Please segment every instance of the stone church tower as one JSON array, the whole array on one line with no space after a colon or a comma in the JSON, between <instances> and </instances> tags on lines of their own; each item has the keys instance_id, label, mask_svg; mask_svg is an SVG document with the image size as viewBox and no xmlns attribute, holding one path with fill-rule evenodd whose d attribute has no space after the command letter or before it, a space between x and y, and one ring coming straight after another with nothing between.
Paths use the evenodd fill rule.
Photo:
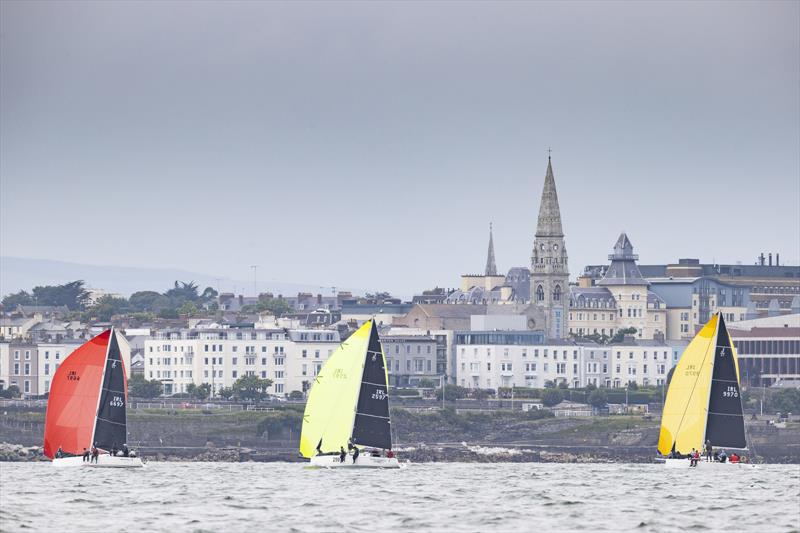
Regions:
<instances>
[{"instance_id":1,"label":"stone church tower","mask_svg":"<svg viewBox=\"0 0 800 533\"><path fill-rule=\"evenodd\" d=\"M531 304L536 310L536 329L543 329L550 338L566 338L569 296L568 278L569 279L567 251L565 245L557 193L550 158L548 156L548 163L542 195L531 261Z\"/></svg>"}]
</instances>

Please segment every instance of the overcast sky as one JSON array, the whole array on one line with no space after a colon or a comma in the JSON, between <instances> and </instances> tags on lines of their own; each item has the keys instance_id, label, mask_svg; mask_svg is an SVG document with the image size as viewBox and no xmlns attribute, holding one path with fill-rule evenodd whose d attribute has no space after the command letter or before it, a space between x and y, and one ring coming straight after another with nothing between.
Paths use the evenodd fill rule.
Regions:
<instances>
[{"instance_id":1,"label":"overcast sky","mask_svg":"<svg viewBox=\"0 0 800 533\"><path fill-rule=\"evenodd\" d=\"M259 264L259 287L267 290L271 280L392 290L405 296L434 285L456 286L462 273L483 271L489 221L494 223L497 267L528 266L548 150L551 146L572 277L587 264L604 263L620 231L627 231L643 263L663 263L690 256L706 261L752 263L760 251L780 252L783 262L800 263L800 2L334 3L225 2L16 2L0 1L0 251L2 255L117 265L178 268L238 279L251 279L251 264Z\"/></svg>"}]
</instances>

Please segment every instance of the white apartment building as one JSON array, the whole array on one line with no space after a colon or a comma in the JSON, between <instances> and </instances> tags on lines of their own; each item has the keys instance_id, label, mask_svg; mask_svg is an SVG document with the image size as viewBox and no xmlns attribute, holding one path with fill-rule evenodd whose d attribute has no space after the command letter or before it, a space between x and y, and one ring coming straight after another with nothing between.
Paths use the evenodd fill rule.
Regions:
<instances>
[{"instance_id":1,"label":"white apartment building","mask_svg":"<svg viewBox=\"0 0 800 533\"><path fill-rule=\"evenodd\" d=\"M632 381L641 386L665 384L669 371L679 358L685 344L669 344L658 341L627 338L622 344L605 345L555 340L544 341L540 332L524 331L497 331L493 332L457 332L454 348L456 355L456 384L469 388L529 387L542 388L549 380L557 384L564 383L573 388L593 384L597 386L621 387Z\"/></svg>"},{"instance_id":2,"label":"white apartment building","mask_svg":"<svg viewBox=\"0 0 800 533\"><path fill-rule=\"evenodd\" d=\"M339 332L330 330L302 330L235 328L164 330L154 332L152 338L144 341L144 378L163 382L165 395L186 392L188 385L208 383L215 395L222 387L231 387L236 380L245 375L255 375L273 382L269 392L276 395L285 395L295 390L304 391L313 380L324 362L340 344Z\"/></svg>"}]
</instances>

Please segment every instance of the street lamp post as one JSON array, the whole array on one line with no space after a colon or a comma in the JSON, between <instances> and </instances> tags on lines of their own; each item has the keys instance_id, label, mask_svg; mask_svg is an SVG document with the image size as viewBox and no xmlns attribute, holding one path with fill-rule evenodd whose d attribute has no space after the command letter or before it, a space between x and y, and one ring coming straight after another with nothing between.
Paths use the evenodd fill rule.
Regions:
<instances>
[{"instance_id":1,"label":"street lamp post","mask_svg":"<svg viewBox=\"0 0 800 533\"><path fill-rule=\"evenodd\" d=\"M445 410L445 376L443 373L440 377L442 396L442 410Z\"/></svg>"}]
</instances>

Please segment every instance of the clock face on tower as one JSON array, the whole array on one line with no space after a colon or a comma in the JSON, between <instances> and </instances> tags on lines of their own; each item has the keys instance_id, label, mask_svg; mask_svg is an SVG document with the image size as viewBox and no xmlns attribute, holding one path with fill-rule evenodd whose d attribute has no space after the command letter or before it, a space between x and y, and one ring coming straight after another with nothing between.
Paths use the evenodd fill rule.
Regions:
<instances>
[{"instance_id":1,"label":"clock face on tower","mask_svg":"<svg viewBox=\"0 0 800 533\"><path fill-rule=\"evenodd\" d=\"M545 250L545 246L544 243L542 243L540 244L540 248L543 252Z\"/></svg>"},{"instance_id":2,"label":"clock face on tower","mask_svg":"<svg viewBox=\"0 0 800 533\"><path fill-rule=\"evenodd\" d=\"M555 243L553 245L553 250L556 251L558 250L558 245L559 244Z\"/></svg>"}]
</instances>

